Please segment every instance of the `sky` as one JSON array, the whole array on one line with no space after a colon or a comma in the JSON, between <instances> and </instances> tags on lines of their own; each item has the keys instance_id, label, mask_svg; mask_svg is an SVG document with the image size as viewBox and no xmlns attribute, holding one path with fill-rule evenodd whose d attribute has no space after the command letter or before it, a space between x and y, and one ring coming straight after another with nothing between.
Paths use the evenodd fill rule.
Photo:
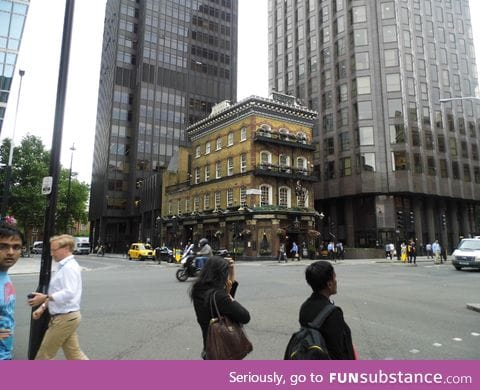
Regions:
<instances>
[{"instance_id":1,"label":"sky","mask_svg":"<svg viewBox=\"0 0 480 390\"><path fill-rule=\"evenodd\" d=\"M45 1L31 0L16 69L16 76L20 68L25 71L22 81L18 112L15 125L15 111L19 88L19 77L14 77L1 138L12 138L15 127L14 143L18 145L26 134L40 136L43 140L46 149L51 150L61 41L62 37L65 0L49 0L47 6ZM99 77L105 5L106 0L76 0L75 5L74 20L70 56L70 63L62 141L61 164L69 169L72 153L70 149L74 143L72 171L77 172L79 180L90 183L92 165ZM237 101L252 95L268 97L267 0L239 0L239 23L238 74ZM480 23L472 23L476 51L477 67L480 72ZM480 15L480 0L470 0L471 15L474 21L476 15Z\"/></svg>"}]
</instances>

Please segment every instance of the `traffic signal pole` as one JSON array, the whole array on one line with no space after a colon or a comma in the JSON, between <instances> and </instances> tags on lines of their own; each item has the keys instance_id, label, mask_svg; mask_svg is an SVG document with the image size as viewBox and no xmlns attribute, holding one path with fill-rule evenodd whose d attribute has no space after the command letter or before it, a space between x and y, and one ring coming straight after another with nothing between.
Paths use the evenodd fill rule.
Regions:
<instances>
[{"instance_id":1,"label":"traffic signal pole","mask_svg":"<svg viewBox=\"0 0 480 390\"><path fill-rule=\"evenodd\" d=\"M50 237L54 235L55 219L60 168L60 156L62 140L64 113L68 75L68 71L74 9L75 0L66 0L62 43L57 90L55 117L49 168L49 175L53 178L52 183L51 192L47 197L48 199L44 222L43 246L39 278L39 284L36 291L47 294L51 273L51 258L49 241ZM28 352L28 358L33 361L42 341L45 332L48 326L48 316L45 312L42 317L38 320L31 319L30 328L30 334ZM37 308L33 307L32 313Z\"/></svg>"}]
</instances>

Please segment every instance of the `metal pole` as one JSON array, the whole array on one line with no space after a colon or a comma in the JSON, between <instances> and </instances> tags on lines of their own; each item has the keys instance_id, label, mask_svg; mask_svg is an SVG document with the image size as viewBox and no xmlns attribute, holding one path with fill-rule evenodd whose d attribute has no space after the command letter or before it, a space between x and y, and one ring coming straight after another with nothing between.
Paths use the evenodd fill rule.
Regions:
<instances>
[{"instance_id":1,"label":"metal pole","mask_svg":"<svg viewBox=\"0 0 480 390\"><path fill-rule=\"evenodd\" d=\"M16 128L18 112L20 98L21 92L22 82L25 71L23 70L19 70L19 74L20 78L18 94L17 98L15 114L14 118L12 138L10 144L9 154L8 161L6 168L5 176L4 189L2 200L1 211L1 217L3 218L7 215L8 209L8 205L10 194L10 189L12 168L12 164L14 147L14 143Z\"/></svg>"},{"instance_id":2,"label":"metal pole","mask_svg":"<svg viewBox=\"0 0 480 390\"><path fill-rule=\"evenodd\" d=\"M49 175L53 177L52 191L48 198L47 208L45 213L42 256L39 278L39 284L36 291L47 294L51 273L51 259L49 241L54 232L56 204L57 204L58 187L60 167L60 155L63 129L64 111L66 96L68 74L68 70L73 19L75 0L66 0L62 43L57 90L57 94L54 125L49 170ZM34 359L39 348L48 324L48 316L44 314L40 320L31 320L30 327L30 334L28 352L28 357L30 360ZM32 308L32 311L37 308Z\"/></svg>"},{"instance_id":3,"label":"metal pole","mask_svg":"<svg viewBox=\"0 0 480 390\"><path fill-rule=\"evenodd\" d=\"M69 174L69 178L67 192L66 212L64 232L66 233L68 232L68 228L70 213L70 204L71 188L72 172L73 156L73 152L76 150L73 142L71 149L70 147L71 153L71 157Z\"/></svg>"}]
</instances>

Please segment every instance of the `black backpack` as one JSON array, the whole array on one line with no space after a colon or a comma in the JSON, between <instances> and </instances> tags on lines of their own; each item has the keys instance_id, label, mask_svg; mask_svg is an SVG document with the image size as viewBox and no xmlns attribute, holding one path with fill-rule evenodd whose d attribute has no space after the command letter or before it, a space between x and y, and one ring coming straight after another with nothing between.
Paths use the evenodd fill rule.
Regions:
<instances>
[{"instance_id":1,"label":"black backpack","mask_svg":"<svg viewBox=\"0 0 480 390\"><path fill-rule=\"evenodd\" d=\"M335 308L336 306L332 304L327 304L315 318L314 320L305 327L302 326L299 330L292 335L285 351L284 360L329 360L331 359L329 355L325 340L319 329L325 320Z\"/></svg>"}]
</instances>

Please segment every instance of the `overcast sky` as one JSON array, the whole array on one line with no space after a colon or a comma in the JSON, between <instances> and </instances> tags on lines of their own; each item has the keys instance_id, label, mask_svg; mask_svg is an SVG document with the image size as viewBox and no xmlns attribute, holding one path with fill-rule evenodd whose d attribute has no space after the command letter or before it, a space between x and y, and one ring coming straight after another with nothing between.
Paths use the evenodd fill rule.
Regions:
<instances>
[{"instance_id":1,"label":"overcast sky","mask_svg":"<svg viewBox=\"0 0 480 390\"><path fill-rule=\"evenodd\" d=\"M73 171L79 173L79 179L89 183L91 179L91 173L101 52L105 4L107 0L77 0L75 4L75 11L70 60L69 78L63 132L61 161L63 166L68 168L70 163L70 148L74 142L76 150L73 156ZM15 135L15 144L18 144L23 136L28 133L41 136L47 149L51 149L60 51L65 5L65 0L52 0L46 1L32 0L24 32L16 73L21 69L25 70L22 85ZM239 0L239 49L238 100L251 95L268 96L267 32L267 0ZM16 104L19 86L19 77L14 78L5 120L2 130L2 138L12 138ZM473 27L477 64L480 64L480 25L473 22ZM470 0L472 20L480 14L480 0Z\"/></svg>"}]
</instances>

